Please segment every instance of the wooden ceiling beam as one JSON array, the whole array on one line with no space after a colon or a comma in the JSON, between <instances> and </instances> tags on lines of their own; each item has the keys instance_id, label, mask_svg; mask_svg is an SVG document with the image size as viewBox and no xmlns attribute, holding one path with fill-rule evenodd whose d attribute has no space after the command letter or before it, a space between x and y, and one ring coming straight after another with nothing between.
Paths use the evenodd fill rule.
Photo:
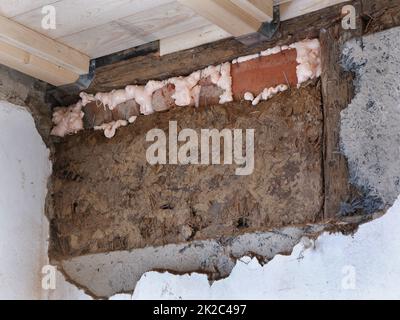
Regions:
<instances>
[{"instance_id":1,"label":"wooden ceiling beam","mask_svg":"<svg viewBox=\"0 0 400 320\"><path fill-rule=\"evenodd\" d=\"M273 8L274 4L273 0L231 0L234 4L244 10L250 14L261 23L273 21Z\"/></svg>"},{"instance_id":2,"label":"wooden ceiling beam","mask_svg":"<svg viewBox=\"0 0 400 320\"><path fill-rule=\"evenodd\" d=\"M0 39L1 43L0 58L2 63L44 81L54 85L68 84L75 81L81 75L89 73L90 58L86 55L42 34L26 27L5 17L0 16ZM15 65L15 61L20 61L21 65ZM17 57L11 57L13 51Z\"/></svg>"},{"instance_id":3,"label":"wooden ceiling beam","mask_svg":"<svg viewBox=\"0 0 400 320\"><path fill-rule=\"evenodd\" d=\"M204 32L200 29L192 30L181 35L163 39L160 40L160 55L169 54L178 51L193 48L199 45L229 37L234 34L227 32L223 33L220 25L216 25L207 27L208 32ZM284 21L314 12L332 6L349 1L347 0L275 0L272 4L280 6L280 20ZM263 0L230 0L233 3L238 6L246 2L255 6L262 8L259 4L262 3L265 7L268 2ZM187 0L178 0L183 4L187 4ZM201 0L204 4L205 7L209 0ZM258 20L262 20L261 16L258 16ZM224 1L229 2L228 0Z\"/></svg>"},{"instance_id":4,"label":"wooden ceiling beam","mask_svg":"<svg viewBox=\"0 0 400 320\"><path fill-rule=\"evenodd\" d=\"M257 32L260 28L262 23L249 12L238 6L231 1L227 0L177 0L182 4L189 7L197 13L235 37L239 37L245 35ZM272 0L263 0L271 3L272 3Z\"/></svg>"},{"instance_id":5,"label":"wooden ceiling beam","mask_svg":"<svg viewBox=\"0 0 400 320\"><path fill-rule=\"evenodd\" d=\"M179 34L175 36L170 37L160 40L159 51L161 56L175 52L199 46L207 43L216 41L232 37L231 35L216 25L210 24L210 25Z\"/></svg>"},{"instance_id":6,"label":"wooden ceiling beam","mask_svg":"<svg viewBox=\"0 0 400 320\"><path fill-rule=\"evenodd\" d=\"M21 49L8 44L0 40L0 63L14 69L38 79L42 80L55 86L60 86L65 84L74 83L79 77L79 75L62 67L56 65L46 60L31 54Z\"/></svg>"}]
</instances>

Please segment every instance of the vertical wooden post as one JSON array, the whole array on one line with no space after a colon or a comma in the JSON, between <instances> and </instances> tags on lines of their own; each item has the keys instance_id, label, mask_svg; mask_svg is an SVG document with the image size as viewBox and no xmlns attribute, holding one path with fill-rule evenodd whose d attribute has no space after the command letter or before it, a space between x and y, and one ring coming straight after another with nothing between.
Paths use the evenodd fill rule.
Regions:
<instances>
[{"instance_id":1,"label":"vertical wooden post","mask_svg":"<svg viewBox=\"0 0 400 320\"><path fill-rule=\"evenodd\" d=\"M324 219L328 220L336 217L339 213L343 202L351 201L352 193L352 189L349 180L349 173L346 159L340 151L340 113L351 101L353 97L353 74L342 69L340 63L342 48L343 44L349 39L362 34L362 23L360 17L357 18L357 30L344 30L339 22L327 29L322 29L320 34L322 65L322 74L321 78L322 86L323 109L324 123L324 147L323 145L325 199L324 210ZM356 7L358 17L361 13L361 7L357 1L353 5Z\"/></svg>"}]
</instances>

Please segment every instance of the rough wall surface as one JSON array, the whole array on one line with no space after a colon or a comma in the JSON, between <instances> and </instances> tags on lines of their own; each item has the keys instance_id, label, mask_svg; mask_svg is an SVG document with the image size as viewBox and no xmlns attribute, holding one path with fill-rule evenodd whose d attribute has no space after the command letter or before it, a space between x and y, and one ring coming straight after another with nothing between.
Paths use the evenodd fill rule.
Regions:
<instances>
[{"instance_id":1,"label":"rough wall surface","mask_svg":"<svg viewBox=\"0 0 400 320\"><path fill-rule=\"evenodd\" d=\"M0 99L18 105L26 107L33 117L38 131L44 141L48 147L51 147L51 141L49 137L52 126L52 120L51 122L52 113L51 109L45 101L45 92L47 84L43 82L6 67L7 66L0 65Z\"/></svg>"},{"instance_id":2,"label":"rough wall surface","mask_svg":"<svg viewBox=\"0 0 400 320\"><path fill-rule=\"evenodd\" d=\"M52 198L54 202L54 215L51 219L52 237L52 256L70 257L94 253L133 249L199 240L212 239L292 225L301 225L318 221L323 204L321 143L322 139L322 112L319 86L311 85L304 88L284 93L254 108L248 104L234 103L228 105L197 109L189 108L177 108L165 113L158 113L138 119L135 125L120 129L111 141L107 139L99 132L83 132L65 139L57 147ZM176 120L180 128L219 128L255 128L255 168L253 174L246 176L235 176L236 165L185 166L163 165L151 166L146 161L146 149L151 144L145 141L145 134L155 127L168 131L168 120Z\"/></svg>"},{"instance_id":3,"label":"rough wall surface","mask_svg":"<svg viewBox=\"0 0 400 320\"><path fill-rule=\"evenodd\" d=\"M128 251L116 251L108 253L91 254L64 260L60 263L69 280L77 284L96 297L106 298L120 292L132 293L137 283L145 272L156 270L167 270L175 274L181 274L195 272L207 274L209 281L217 280L229 276L238 259L245 255L256 256L262 263L266 263L277 254L290 254L293 248L302 238L304 234L317 234L323 230L323 226L308 226L300 228L285 228L269 232L246 234L236 237L214 240L194 241L190 243L174 245L168 245L161 247L149 247Z\"/></svg>"},{"instance_id":4,"label":"rough wall surface","mask_svg":"<svg viewBox=\"0 0 400 320\"><path fill-rule=\"evenodd\" d=\"M377 203L381 205L392 205L400 192L400 65L400 28L398 27L364 37L360 41L352 40L347 43L344 49L343 62L344 66L356 74L355 84L356 94L349 106L341 113L341 148L348 159L350 172L352 182L369 194L371 198L371 206L372 212L376 207Z\"/></svg>"}]
</instances>

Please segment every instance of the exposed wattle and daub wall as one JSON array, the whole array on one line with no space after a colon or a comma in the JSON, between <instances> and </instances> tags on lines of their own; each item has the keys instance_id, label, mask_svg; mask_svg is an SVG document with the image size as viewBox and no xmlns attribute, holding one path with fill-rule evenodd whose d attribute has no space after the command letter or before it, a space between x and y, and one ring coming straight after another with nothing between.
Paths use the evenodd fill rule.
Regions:
<instances>
[{"instance_id":1,"label":"exposed wattle and daub wall","mask_svg":"<svg viewBox=\"0 0 400 320\"><path fill-rule=\"evenodd\" d=\"M113 140L106 139L101 132L83 131L62 141L57 147L54 168L53 192L54 216L51 221L53 238L51 250L54 256L70 257L93 253L132 249L198 240L235 236L244 233L269 230L273 228L318 222L322 217L323 205L322 149L323 120L320 89L318 84L313 83L305 87L285 92L253 108L247 103L236 102L224 105L212 106L197 109L188 107L170 109L166 112L138 118L134 125L119 129ZM254 129L254 171L249 175L240 176L235 174L238 165L150 165L146 159L146 151L152 142L146 142L146 133L153 128L163 129L168 136L169 121L177 121L179 133L181 128L193 128L200 134L200 129Z\"/></svg>"}]
</instances>

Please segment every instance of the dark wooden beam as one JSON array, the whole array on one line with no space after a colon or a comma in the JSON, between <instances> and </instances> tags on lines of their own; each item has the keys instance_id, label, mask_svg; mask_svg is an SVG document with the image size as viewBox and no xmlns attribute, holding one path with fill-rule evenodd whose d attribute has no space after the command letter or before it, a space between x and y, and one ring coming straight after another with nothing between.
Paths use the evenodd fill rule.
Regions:
<instances>
[{"instance_id":1,"label":"dark wooden beam","mask_svg":"<svg viewBox=\"0 0 400 320\"><path fill-rule=\"evenodd\" d=\"M209 66L207 65L217 64L231 60L240 56L256 53L272 46L278 45L287 44L307 38L311 38L318 37L320 28L328 28L332 25L337 23L341 18L341 4L286 21L282 22L280 28L271 41L261 43L250 47L245 45L233 38L227 39L212 43L192 49L174 53L160 57L158 53L154 53L98 68L96 72L94 80L88 90L88 92L108 91L120 88L130 84L143 84L152 79L161 80L170 77L188 74L194 71Z\"/></svg>"},{"instance_id":2,"label":"dark wooden beam","mask_svg":"<svg viewBox=\"0 0 400 320\"><path fill-rule=\"evenodd\" d=\"M364 25L363 32L364 35L374 33L398 26L400 25L400 0L361 0L362 10L361 17Z\"/></svg>"},{"instance_id":3,"label":"dark wooden beam","mask_svg":"<svg viewBox=\"0 0 400 320\"><path fill-rule=\"evenodd\" d=\"M340 112L349 104L353 97L353 75L349 72L344 71L341 66L340 61L342 49L342 45L350 38L362 35L363 24L360 17L358 17L356 30L344 30L339 23L327 29L322 29L319 36L321 44L321 49L322 69L321 82L324 122L323 146L324 170L324 189L325 193L324 216L325 220L334 219L340 211L342 203L350 202L352 197L352 188L349 182L349 175L347 162L345 157L340 151ZM354 3L358 12L361 12L361 2Z\"/></svg>"}]
</instances>

